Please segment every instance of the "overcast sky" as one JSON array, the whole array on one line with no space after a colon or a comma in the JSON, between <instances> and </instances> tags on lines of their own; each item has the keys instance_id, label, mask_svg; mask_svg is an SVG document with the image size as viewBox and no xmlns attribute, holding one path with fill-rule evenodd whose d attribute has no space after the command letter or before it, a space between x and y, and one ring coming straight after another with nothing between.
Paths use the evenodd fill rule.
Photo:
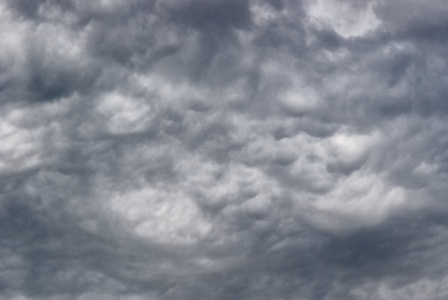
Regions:
<instances>
[{"instance_id":1,"label":"overcast sky","mask_svg":"<svg viewBox=\"0 0 448 300\"><path fill-rule=\"evenodd\" d=\"M448 1L398 0L97 0L0 0L0 298L16 300L42 299L205 300L356 300L443 300L448 296Z\"/></svg>"}]
</instances>

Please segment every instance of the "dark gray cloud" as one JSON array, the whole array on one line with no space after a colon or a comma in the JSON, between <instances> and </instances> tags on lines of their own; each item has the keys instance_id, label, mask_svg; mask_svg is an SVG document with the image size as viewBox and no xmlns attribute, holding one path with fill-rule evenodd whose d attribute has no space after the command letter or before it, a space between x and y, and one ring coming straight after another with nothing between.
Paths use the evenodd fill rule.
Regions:
<instances>
[{"instance_id":1,"label":"dark gray cloud","mask_svg":"<svg viewBox=\"0 0 448 300\"><path fill-rule=\"evenodd\" d=\"M443 1L256 1L192 0L145 1L5 1L0 1L0 194L0 298L4 299L286 299L335 300L344 299L445 299L448 295L447 253L448 187L447 58L447 4Z\"/></svg>"}]
</instances>

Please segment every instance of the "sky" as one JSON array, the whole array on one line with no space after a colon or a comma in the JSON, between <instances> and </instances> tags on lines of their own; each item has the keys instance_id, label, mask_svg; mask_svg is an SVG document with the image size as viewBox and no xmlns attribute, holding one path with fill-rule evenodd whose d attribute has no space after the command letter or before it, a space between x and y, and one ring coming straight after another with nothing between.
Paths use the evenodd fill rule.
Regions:
<instances>
[{"instance_id":1,"label":"sky","mask_svg":"<svg viewBox=\"0 0 448 300\"><path fill-rule=\"evenodd\" d=\"M39 300L144 300L293 300L440 300L448 298L448 6L447 0L126 0L0 0L0 299Z\"/></svg>"}]
</instances>

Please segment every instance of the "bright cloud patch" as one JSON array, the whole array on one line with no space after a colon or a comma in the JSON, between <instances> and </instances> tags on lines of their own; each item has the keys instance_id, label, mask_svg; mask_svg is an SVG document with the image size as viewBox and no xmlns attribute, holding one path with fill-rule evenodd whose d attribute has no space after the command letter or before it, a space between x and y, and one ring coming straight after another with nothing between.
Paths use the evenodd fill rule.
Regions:
<instances>
[{"instance_id":1,"label":"bright cloud patch","mask_svg":"<svg viewBox=\"0 0 448 300\"><path fill-rule=\"evenodd\" d=\"M379 25L380 21L376 16L373 9L375 4L371 2L358 3L353 1L344 1L320 0L312 3L308 11L311 22L316 24L318 26L329 27L336 31L340 35L345 38L360 37L376 29Z\"/></svg>"}]
</instances>

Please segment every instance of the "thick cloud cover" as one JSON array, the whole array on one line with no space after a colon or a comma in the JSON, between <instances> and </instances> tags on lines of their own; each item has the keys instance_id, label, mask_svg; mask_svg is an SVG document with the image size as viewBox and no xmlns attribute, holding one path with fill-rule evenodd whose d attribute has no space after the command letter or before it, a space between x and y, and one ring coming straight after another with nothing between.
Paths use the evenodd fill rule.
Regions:
<instances>
[{"instance_id":1,"label":"thick cloud cover","mask_svg":"<svg viewBox=\"0 0 448 300\"><path fill-rule=\"evenodd\" d=\"M448 299L448 99L448 1L386 1L190 0L68 1L0 0L0 298L5 299L326 299Z\"/></svg>"}]
</instances>

